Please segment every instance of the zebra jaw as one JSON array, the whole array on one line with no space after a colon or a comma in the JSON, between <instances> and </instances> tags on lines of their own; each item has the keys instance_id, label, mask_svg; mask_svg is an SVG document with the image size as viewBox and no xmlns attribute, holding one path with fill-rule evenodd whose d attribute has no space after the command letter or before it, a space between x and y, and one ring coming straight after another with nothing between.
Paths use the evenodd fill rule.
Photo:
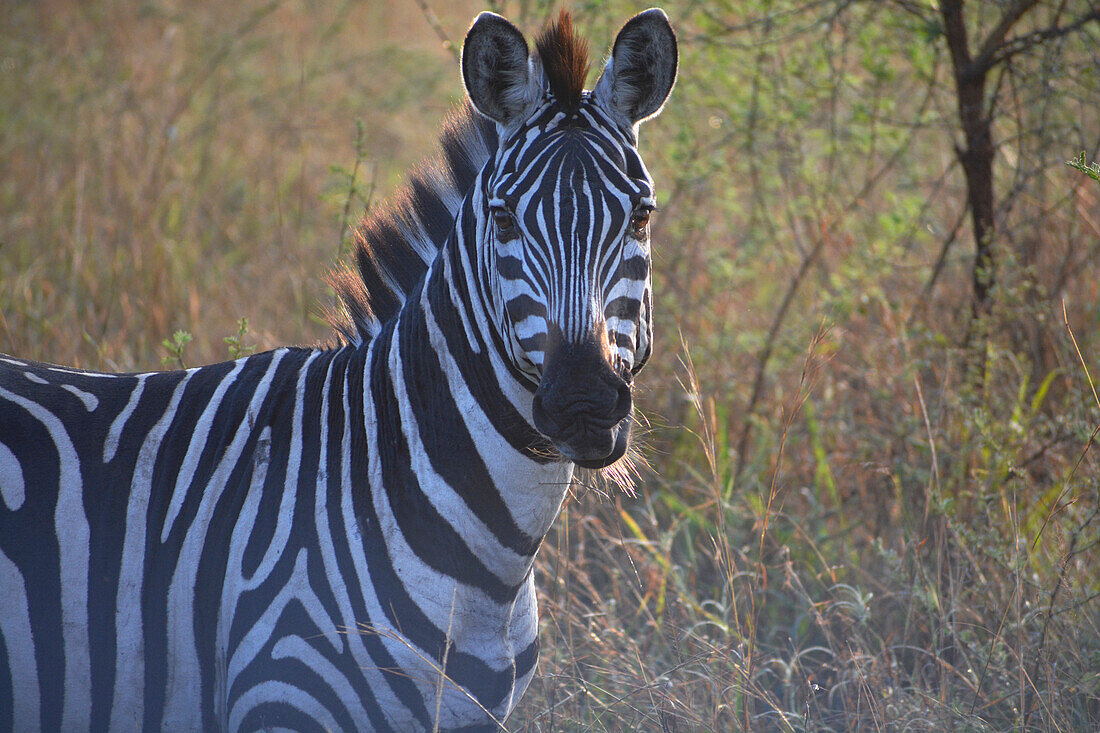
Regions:
<instances>
[{"instance_id":1,"label":"zebra jaw","mask_svg":"<svg viewBox=\"0 0 1100 733\"><path fill-rule=\"evenodd\" d=\"M629 445L632 423L632 416L628 415L609 430L598 432L584 429L582 420L565 426L564 431L574 431L569 441L556 439L549 435L543 427L539 427L539 420L536 416L536 427L550 438L559 452L578 467L589 469L601 469L611 465L623 457Z\"/></svg>"},{"instance_id":2,"label":"zebra jaw","mask_svg":"<svg viewBox=\"0 0 1100 733\"><path fill-rule=\"evenodd\" d=\"M595 460L587 460L571 457L563 451L566 456L577 466L588 469L601 469L611 465L623 457L629 445L632 425L632 415L627 415L617 427L612 451L608 456Z\"/></svg>"}]
</instances>

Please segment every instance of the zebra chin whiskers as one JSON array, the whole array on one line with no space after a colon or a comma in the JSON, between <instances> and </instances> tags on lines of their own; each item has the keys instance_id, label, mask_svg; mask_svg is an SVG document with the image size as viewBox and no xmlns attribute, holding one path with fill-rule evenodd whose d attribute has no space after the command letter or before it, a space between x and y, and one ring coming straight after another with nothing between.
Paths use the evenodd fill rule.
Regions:
<instances>
[{"instance_id":1,"label":"zebra chin whiskers","mask_svg":"<svg viewBox=\"0 0 1100 733\"><path fill-rule=\"evenodd\" d=\"M598 469L593 469L577 466L574 472L574 483L586 490L592 490L605 499L611 499L616 490L632 498L636 496L635 486L648 474L652 474L654 470L647 457L651 427L646 419L636 409L632 415L633 422L630 442L624 455L612 464Z\"/></svg>"},{"instance_id":2,"label":"zebra chin whiskers","mask_svg":"<svg viewBox=\"0 0 1100 733\"><path fill-rule=\"evenodd\" d=\"M547 461L563 461L567 460L561 451L554 446L552 442L548 441L543 444L532 449L537 456Z\"/></svg>"}]
</instances>

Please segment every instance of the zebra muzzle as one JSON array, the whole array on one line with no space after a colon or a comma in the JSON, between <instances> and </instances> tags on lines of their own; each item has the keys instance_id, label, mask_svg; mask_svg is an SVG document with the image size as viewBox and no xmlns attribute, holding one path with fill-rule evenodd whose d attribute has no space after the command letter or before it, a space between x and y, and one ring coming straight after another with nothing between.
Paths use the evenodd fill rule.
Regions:
<instances>
[{"instance_id":1,"label":"zebra muzzle","mask_svg":"<svg viewBox=\"0 0 1100 733\"><path fill-rule=\"evenodd\" d=\"M533 399L534 427L551 440L564 457L585 468L602 468L621 458L629 444L632 404L630 381L614 371L594 339L578 344L562 343L549 355L542 379Z\"/></svg>"}]
</instances>

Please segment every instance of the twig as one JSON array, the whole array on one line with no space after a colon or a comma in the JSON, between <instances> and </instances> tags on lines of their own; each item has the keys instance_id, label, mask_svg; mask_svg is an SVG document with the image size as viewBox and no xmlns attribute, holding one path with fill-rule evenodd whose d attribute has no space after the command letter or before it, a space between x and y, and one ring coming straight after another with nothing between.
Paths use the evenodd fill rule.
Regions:
<instances>
[{"instance_id":1,"label":"twig","mask_svg":"<svg viewBox=\"0 0 1100 733\"><path fill-rule=\"evenodd\" d=\"M461 55L459 49L453 44L444 28L428 4L426 0L416 0L418 6L421 10L426 20L436 34L440 39L443 47L452 53L457 63L461 61Z\"/></svg>"},{"instance_id":2,"label":"twig","mask_svg":"<svg viewBox=\"0 0 1100 733\"><path fill-rule=\"evenodd\" d=\"M344 252L344 239L347 231L351 204L356 192L356 183L358 171L365 156L364 135L364 125L360 118L356 121L357 131L355 146L356 156L352 171L349 177L349 183L347 196L345 200L341 218L338 248L338 254L342 256ZM369 211L372 197L369 193L364 208ZM373 193L373 184L370 191Z\"/></svg>"},{"instance_id":3,"label":"twig","mask_svg":"<svg viewBox=\"0 0 1100 733\"><path fill-rule=\"evenodd\" d=\"M968 208L964 206L951 230L945 239L931 273L908 319L910 321L926 307L928 300L945 265L948 252L956 240L959 232L968 214Z\"/></svg>"}]
</instances>

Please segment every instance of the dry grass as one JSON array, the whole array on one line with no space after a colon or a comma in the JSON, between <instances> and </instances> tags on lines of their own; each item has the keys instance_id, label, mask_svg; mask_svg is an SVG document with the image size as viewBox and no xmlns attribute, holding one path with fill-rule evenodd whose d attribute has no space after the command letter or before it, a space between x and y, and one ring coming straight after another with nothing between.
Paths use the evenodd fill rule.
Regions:
<instances>
[{"instance_id":1,"label":"dry grass","mask_svg":"<svg viewBox=\"0 0 1100 733\"><path fill-rule=\"evenodd\" d=\"M1071 79L1050 58L1006 79L1000 178L1005 259L985 342L966 344L968 257L961 182L950 145L951 98L934 46L872 4L860 4L845 21L813 25L779 14L772 29L717 5L669 8L683 39L682 76L672 105L643 131L643 149L665 196L655 230L659 350L641 381L651 465L634 498L578 491L543 549L539 566L543 619L541 672L507 728L516 731L653 730L1080 731L1100 728L1100 478L1093 445L1100 414L1087 370L1096 375L1100 188L1060 163L1094 146L1100 82L1081 45L1060 47L1080 62ZM408 165L431 150L437 125L461 90L452 50L440 45L437 31L458 40L479 6L430 3L440 26L430 27L417 4L346 3L333 7L286 0L267 3L24 3L8 8L0 33L0 98L17 101L0 109L0 352L100 369L155 369L169 353L160 343L181 328L195 335L181 356L189 365L222 359L243 315L250 323L243 347L316 342L329 334L316 316L327 297L320 276L341 252L344 217L391 191ZM580 7L580 25L600 46L633 7ZM534 27L546 11L539 3L513 3L505 9ZM1062 321L1063 297L1076 342Z\"/></svg>"},{"instance_id":2,"label":"dry grass","mask_svg":"<svg viewBox=\"0 0 1100 733\"><path fill-rule=\"evenodd\" d=\"M416 6L397 11L350 2L328 9L292 2L190 6L138 2L79 7L66 3L21 4L10 9L0 39L0 94L19 103L5 113L0 149L5 181L0 193L0 313L0 349L38 359L95 368L130 369L160 366L160 341L182 328L197 336L186 352L191 364L226 358L222 337L235 333L237 319L246 316L259 347L319 340L328 332L315 316L324 297L320 276L340 253L340 218L348 189L344 173L355 166L356 120L363 120L365 164L357 179L365 195L373 183L382 194L396 186L401 171L422 155L459 88L451 54L430 35ZM456 5L440 16L459 34L473 9Z\"/></svg>"}]
</instances>

